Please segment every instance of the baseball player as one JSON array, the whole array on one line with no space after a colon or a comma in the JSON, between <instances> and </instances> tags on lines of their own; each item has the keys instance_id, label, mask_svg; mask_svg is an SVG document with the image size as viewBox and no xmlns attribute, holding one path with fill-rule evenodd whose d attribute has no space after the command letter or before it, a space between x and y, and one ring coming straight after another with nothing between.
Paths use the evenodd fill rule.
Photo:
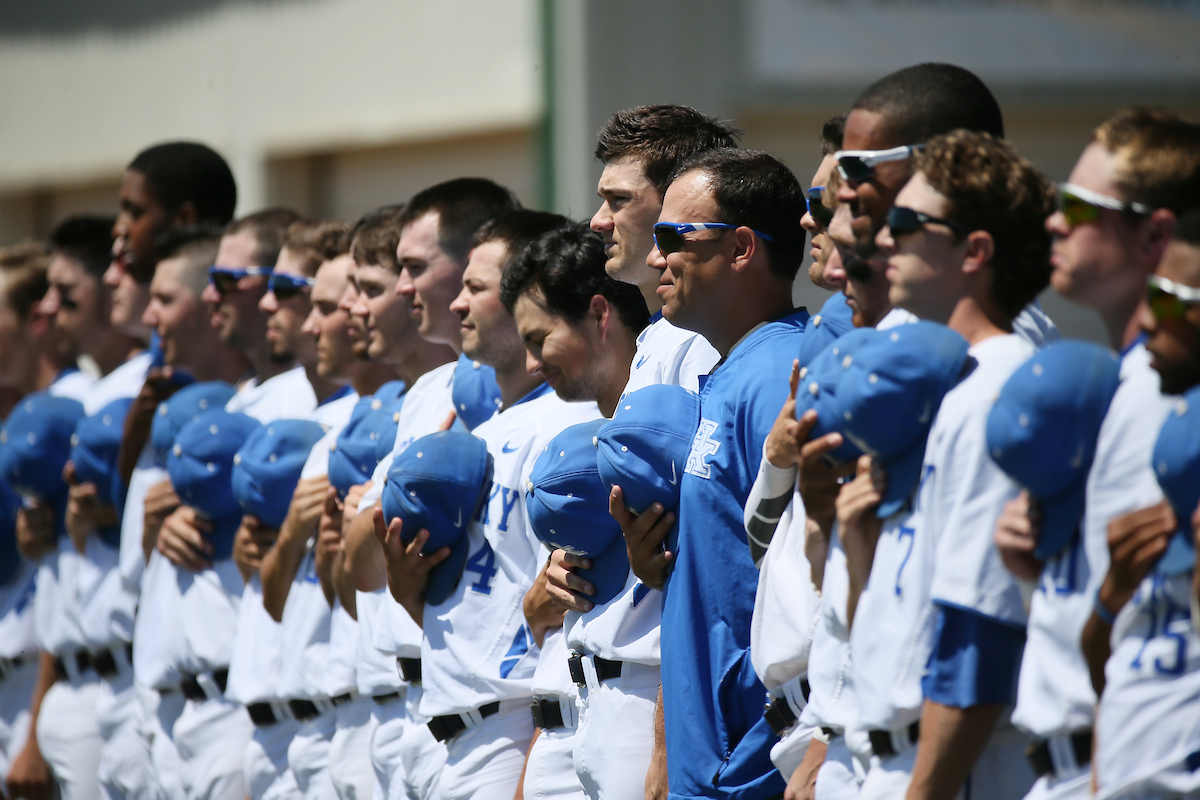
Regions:
<instances>
[{"instance_id":1,"label":"baseball player","mask_svg":"<svg viewBox=\"0 0 1200 800\"><path fill-rule=\"evenodd\" d=\"M7 781L9 769L13 761L24 749L30 730L30 703L38 673L38 644L34 628L33 605L37 564L22 558L17 549L16 523L20 500L6 485L0 484L0 565L0 577L4 578L0 586L0 781ZM25 787L13 786L8 791L16 793Z\"/></svg>"}]
</instances>

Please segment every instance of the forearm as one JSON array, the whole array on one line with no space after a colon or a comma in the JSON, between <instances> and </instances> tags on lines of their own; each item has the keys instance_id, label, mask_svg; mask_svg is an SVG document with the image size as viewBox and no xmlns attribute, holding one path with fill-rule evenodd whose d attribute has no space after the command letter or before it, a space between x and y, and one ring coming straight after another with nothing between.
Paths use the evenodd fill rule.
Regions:
<instances>
[{"instance_id":1,"label":"forearm","mask_svg":"<svg viewBox=\"0 0 1200 800\"><path fill-rule=\"evenodd\" d=\"M1102 694L1106 683L1105 674L1105 666L1110 655L1110 642L1111 628L1093 612L1085 624L1081 638L1081 648L1088 666L1089 674L1094 691L1098 697Z\"/></svg>"},{"instance_id":2,"label":"forearm","mask_svg":"<svg viewBox=\"0 0 1200 800\"><path fill-rule=\"evenodd\" d=\"M333 584L336 595L342 606L351 617L357 621L356 592L352 578L347 570L344 551L336 557L332 570Z\"/></svg>"},{"instance_id":3,"label":"forearm","mask_svg":"<svg viewBox=\"0 0 1200 800\"><path fill-rule=\"evenodd\" d=\"M369 508L357 515L351 523L345 539L345 565L355 589L365 592L375 591L386 586L387 580L386 566L382 550L374 531L373 510Z\"/></svg>"},{"instance_id":4,"label":"forearm","mask_svg":"<svg viewBox=\"0 0 1200 800\"><path fill-rule=\"evenodd\" d=\"M39 655L38 674L31 697L29 713L30 717L29 726L30 731L36 731L37 724L43 699L51 687L56 683L58 678L55 666L55 657L50 653L42 650ZM28 738L29 746L38 747L35 736L31 734Z\"/></svg>"},{"instance_id":5,"label":"forearm","mask_svg":"<svg viewBox=\"0 0 1200 800\"><path fill-rule=\"evenodd\" d=\"M925 700L920 723L920 740L906 800L952 800L962 786L985 747L1005 706L989 704L960 708L946 706Z\"/></svg>"},{"instance_id":6,"label":"forearm","mask_svg":"<svg viewBox=\"0 0 1200 800\"><path fill-rule=\"evenodd\" d=\"M264 556L260 569L260 578L262 585L264 607L276 622L280 622L290 589L302 563L307 549L308 538L289 529L289 524L287 520L276 543Z\"/></svg>"}]
</instances>

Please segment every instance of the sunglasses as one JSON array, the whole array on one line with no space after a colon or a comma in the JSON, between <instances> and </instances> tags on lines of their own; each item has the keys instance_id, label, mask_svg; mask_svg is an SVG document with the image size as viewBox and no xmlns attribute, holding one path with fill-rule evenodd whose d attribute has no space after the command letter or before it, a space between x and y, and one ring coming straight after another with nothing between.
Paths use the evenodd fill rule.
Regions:
<instances>
[{"instance_id":1,"label":"sunglasses","mask_svg":"<svg viewBox=\"0 0 1200 800\"><path fill-rule=\"evenodd\" d=\"M907 207L894 206L887 212L886 223L893 237L910 234L920 230L925 224L939 224L944 225L962 234L970 233L972 229L961 223L951 220L932 216Z\"/></svg>"},{"instance_id":2,"label":"sunglasses","mask_svg":"<svg viewBox=\"0 0 1200 800\"><path fill-rule=\"evenodd\" d=\"M1182 319L1189 308L1200 303L1200 289L1186 286L1152 274L1148 279L1147 296L1148 305L1156 320L1161 321Z\"/></svg>"},{"instance_id":3,"label":"sunglasses","mask_svg":"<svg viewBox=\"0 0 1200 800\"><path fill-rule=\"evenodd\" d=\"M1058 203L1069 227L1073 227L1095 221L1098 217L1101 209L1106 209L1141 215L1148 215L1154 210L1144 204L1133 202L1126 202L1110 196L1101 194L1070 183L1061 183L1058 188Z\"/></svg>"},{"instance_id":4,"label":"sunglasses","mask_svg":"<svg viewBox=\"0 0 1200 800\"><path fill-rule=\"evenodd\" d=\"M270 275L273 271L273 267L254 266L243 268L233 268L214 266L209 268L209 281L221 295L234 293L239 291L239 281L245 277L263 275Z\"/></svg>"},{"instance_id":5,"label":"sunglasses","mask_svg":"<svg viewBox=\"0 0 1200 800\"><path fill-rule=\"evenodd\" d=\"M306 277L279 273L272 273L268 279L268 292L273 293L279 301L287 301L312 288L315 284L315 279Z\"/></svg>"},{"instance_id":6,"label":"sunglasses","mask_svg":"<svg viewBox=\"0 0 1200 800\"><path fill-rule=\"evenodd\" d=\"M805 198L807 211L817 225L821 227L827 227L831 220L834 212L823 204L823 194L825 187L821 186L819 187L813 187L806 191Z\"/></svg>"},{"instance_id":7,"label":"sunglasses","mask_svg":"<svg viewBox=\"0 0 1200 800\"><path fill-rule=\"evenodd\" d=\"M681 235L688 232L708 230L732 230L743 226L721 223L681 223L659 222L653 228L656 245L664 256L681 251L687 242ZM770 235L751 229L755 235L767 241L774 241Z\"/></svg>"},{"instance_id":8,"label":"sunglasses","mask_svg":"<svg viewBox=\"0 0 1200 800\"><path fill-rule=\"evenodd\" d=\"M842 150L835 153L839 174L844 180L856 183L866 182L874 176L876 165L883 163L907 160L915 153L924 149L924 144L901 146L885 150Z\"/></svg>"}]
</instances>

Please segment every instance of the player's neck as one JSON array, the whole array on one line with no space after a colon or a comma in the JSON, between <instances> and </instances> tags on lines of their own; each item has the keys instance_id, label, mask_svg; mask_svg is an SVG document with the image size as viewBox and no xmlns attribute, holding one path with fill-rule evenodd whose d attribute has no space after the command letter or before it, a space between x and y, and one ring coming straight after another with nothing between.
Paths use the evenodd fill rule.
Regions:
<instances>
[{"instance_id":1,"label":"player's neck","mask_svg":"<svg viewBox=\"0 0 1200 800\"><path fill-rule=\"evenodd\" d=\"M88 353L98 366L102 375L108 375L129 359L141 352L145 348L144 342L110 327L100 336L100 340Z\"/></svg>"},{"instance_id":2,"label":"player's neck","mask_svg":"<svg viewBox=\"0 0 1200 800\"><path fill-rule=\"evenodd\" d=\"M355 365L354 372L350 382L353 389L360 397L364 397L375 394L385 383L397 379L398 373L394 366L370 361L362 361Z\"/></svg>"},{"instance_id":3,"label":"player's neck","mask_svg":"<svg viewBox=\"0 0 1200 800\"><path fill-rule=\"evenodd\" d=\"M198 349L205 356L191 364L172 365L177 369L189 373L197 382L220 381L236 385L252 368L250 362L241 352L222 344L215 343L210 347Z\"/></svg>"},{"instance_id":4,"label":"player's neck","mask_svg":"<svg viewBox=\"0 0 1200 800\"><path fill-rule=\"evenodd\" d=\"M657 289L660 284L656 272L654 280L639 285L639 289L642 295L647 307L649 315L653 316L662 310L663 304L657 293Z\"/></svg>"},{"instance_id":5,"label":"player's neck","mask_svg":"<svg viewBox=\"0 0 1200 800\"><path fill-rule=\"evenodd\" d=\"M496 373L496 381L501 393L501 408L506 409L515 404L543 383L541 376L530 375L525 366L525 351L522 346L518 357L508 359L506 363L492 365Z\"/></svg>"},{"instance_id":6,"label":"player's neck","mask_svg":"<svg viewBox=\"0 0 1200 800\"><path fill-rule=\"evenodd\" d=\"M961 335L972 346L988 338L999 335L1012 333L1011 320L1007 320L989 301L972 296L967 296L960 299L955 305L945 325Z\"/></svg>"},{"instance_id":7,"label":"player's neck","mask_svg":"<svg viewBox=\"0 0 1200 800\"><path fill-rule=\"evenodd\" d=\"M1142 333L1138 313L1143 295L1139 291L1138 294L1120 298L1110 308L1098 309L1108 334L1110 345L1119 352L1128 347Z\"/></svg>"},{"instance_id":8,"label":"player's neck","mask_svg":"<svg viewBox=\"0 0 1200 800\"><path fill-rule=\"evenodd\" d=\"M312 365L305 365L305 372L319 405L336 392L342 388L345 384L332 381L322 378L319 374L315 363Z\"/></svg>"},{"instance_id":9,"label":"player's neck","mask_svg":"<svg viewBox=\"0 0 1200 800\"><path fill-rule=\"evenodd\" d=\"M457 360L457 353L448 345L429 342L422 339L416 339L412 346L406 349L403 359L393 366L396 377L405 381L410 388L422 375L445 364Z\"/></svg>"}]
</instances>

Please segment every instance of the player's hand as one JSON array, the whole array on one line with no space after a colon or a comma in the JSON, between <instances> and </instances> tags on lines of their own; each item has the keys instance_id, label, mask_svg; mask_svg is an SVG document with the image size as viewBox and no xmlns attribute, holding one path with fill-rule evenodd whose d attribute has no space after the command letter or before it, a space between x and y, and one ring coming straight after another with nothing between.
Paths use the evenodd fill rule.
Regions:
<instances>
[{"instance_id":1,"label":"player's hand","mask_svg":"<svg viewBox=\"0 0 1200 800\"><path fill-rule=\"evenodd\" d=\"M118 525L120 520L115 507L99 497L97 487L91 482L78 483L73 463L68 461L63 472L63 476L69 488L65 522L66 530L77 552L84 553L88 536L100 528Z\"/></svg>"},{"instance_id":2,"label":"player's hand","mask_svg":"<svg viewBox=\"0 0 1200 800\"><path fill-rule=\"evenodd\" d=\"M810 517L806 517L804 552L810 566L810 575L813 586L819 593L823 584L823 572L828 553L829 539L818 523Z\"/></svg>"},{"instance_id":3,"label":"player's hand","mask_svg":"<svg viewBox=\"0 0 1200 800\"><path fill-rule=\"evenodd\" d=\"M767 438L764 453L770 464L781 469L794 467L798 468L800 464L800 450L808 438L806 432L802 438L800 434L802 425L795 417L796 394L799 381L800 363L794 359L789 379L789 394Z\"/></svg>"},{"instance_id":4,"label":"player's hand","mask_svg":"<svg viewBox=\"0 0 1200 800\"><path fill-rule=\"evenodd\" d=\"M784 800L816 800L815 785L818 773L824 761L828 746L813 739L810 743L803 759L790 778L784 792Z\"/></svg>"},{"instance_id":5,"label":"player's hand","mask_svg":"<svg viewBox=\"0 0 1200 800\"><path fill-rule=\"evenodd\" d=\"M429 534L427 530L421 530L406 546L401 538L402 522L396 517L385 527L382 508L374 508L372 514L375 534L382 546L386 565L388 587L394 599L407 610L418 625L423 624L424 596L430 570L450 555L451 548L444 547L427 556L421 554L421 549L428 540Z\"/></svg>"},{"instance_id":6,"label":"player's hand","mask_svg":"<svg viewBox=\"0 0 1200 800\"><path fill-rule=\"evenodd\" d=\"M245 515L234 537L232 556L236 566L246 582L261 569L262 560L275 543L279 534L279 530L265 526L256 516Z\"/></svg>"},{"instance_id":7,"label":"player's hand","mask_svg":"<svg viewBox=\"0 0 1200 800\"><path fill-rule=\"evenodd\" d=\"M34 736L30 735L25 746L12 762L7 777L6 793L8 798L26 798L26 800L51 800L55 795L55 787L51 771L38 747Z\"/></svg>"},{"instance_id":8,"label":"player's hand","mask_svg":"<svg viewBox=\"0 0 1200 800\"><path fill-rule=\"evenodd\" d=\"M22 507L18 512L16 527L17 546L20 553L27 559L35 562L53 551L57 546L56 536L54 531L55 513L51 506L38 501L31 505Z\"/></svg>"},{"instance_id":9,"label":"player's hand","mask_svg":"<svg viewBox=\"0 0 1200 800\"><path fill-rule=\"evenodd\" d=\"M166 518L180 506L179 498L175 493L169 478L150 488L145 497L144 504L143 552L147 562L151 552L155 549L159 533Z\"/></svg>"},{"instance_id":10,"label":"player's hand","mask_svg":"<svg viewBox=\"0 0 1200 800\"><path fill-rule=\"evenodd\" d=\"M665 512L661 503L655 503L641 515L635 514L626 507L623 492L619 486L614 485L610 497L610 513L620 526L625 537L632 572L649 588L662 590L676 554L664 548L664 540L677 519L673 512Z\"/></svg>"},{"instance_id":11,"label":"player's hand","mask_svg":"<svg viewBox=\"0 0 1200 800\"><path fill-rule=\"evenodd\" d=\"M587 598L595 593L595 586L577 574L574 569L591 567L591 560L585 557L570 553L557 548L551 555L545 572L546 590L562 608L585 613L591 610L594 604Z\"/></svg>"},{"instance_id":12,"label":"player's hand","mask_svg":"<svg viewBox=\"0 0 1200 800\"><path fill-rule=\"evenodd\" d=\"M373 481L368 480L365 484L351 486L342 504L342 529L343 539L347 536L350 527L358 515L358 507L364 495L373 485Z\"/></svg>"},{"instance_id":13,"label":"player's hand","mask_svg":"<svg viewBox=\"0 0 1200 800\"><path fill-rule=\"evenodd\" d=\"M857 472L854 480L842 486L836 500L836 508L839 536L847 561L848 570L862 579L860 586L865 584L865 578L869 574L879 536L882 529L882 522L874 512L881 503L886 484L886 475L882 469L874 468L872 457L864 455L859 458L856 466Z\"/></svg>"},{"instance_id":14,"label":"player's hand","mask_svg":"<svg viewBox=\"0 0 1200 800\"><path fill-rule=\"evenodd\" d=\"M800 451L799 470L799 491L804 502L806 513L827 532L831 529L836 512L836 501L841 487L840 480L855 474L855 464L851 462L837 465L832 465L825 455L843 444L843 435L835 432L809 441L812 429L817 423L816 410L808 409L799 422L798 434L805 439Z\"/></svg>"},{"instance_id":15,"label":"player's hand","mask_svg":"<svg viewBox=\"0 0 1200 800\"><path fill-rule=\"evenodd\" d=\"M1028 490L1023 490L1016 498L1007 502L998 520L994 534L994 540L1003 562L1010 572L1019 579L1034 582L1039 580L1044 563L1033 554L1040 536L1040 510L1036 501L1030 497Z\"/></svg>"},{"instance_id":16,"label":"player's hand","mask_svg":"<svg viewBox=\"0 0 1200 800\"><path fill-rule=\"evenodd\" d=\"M156 546L159 552L176 566L195 572L211 567L212 545L204 534L211 531L211 522L197 515L196 510L188 506L179 506L176 510L166 517L158 534Z\"/></svg>"},{"instance_id":17,"label":"player's hand","mask_svg":"<svg viewBox=\"0 0 1200 800\"><path fill-rule=\"evenodd\" d=\"M300 480L295 489L284 521L279 531L280 540L289 542L306 541L311 537L326 507L326 496L330 488L327 474Z\"/></svg>"},{"instance_id":18,"label":"player's hand","mask_svg":"<svg viewBox=\"0 0 1200 800\"><path fill-rule=\"evenodd\" d=\"M437 431L442 432L449 431L453 426L457 417L455 411L451 411L439 427Z\"/></svg>"},{"instance_id":19,"label":"player's hand","mask_svg":"<svg viewBox=\"0 0 1200 800\"><path fill-rule=\"evenodd\" d=\"M318 525L318 531L314 558L317 575L323 581L332 582L333 568L337 557L343 550L343 543L341 525L341 516L342 512L336 489L327 485L323 508Z\"/></svg>"},{"instance_id":20,"label":"player's hand","mask_svg":"<svg viewBox=\"0 0 1200 800\"><path fill-rule=\"evenodd\" d=\"M538 647L541 647L548 632L562 626L566 611L549 592L546 576L550 564L549 559L523 597L523 611Z\"/></svg>"},{"instance_id":21,"label":"player's hand","mask_svg":"<svg viewBox=\"0 0 1200 800\"><path fill-rule=\"evenodd\" d=\"M174 369L169 366L149 369L142 387L127 413L124 423L123 437L118 460L118 473L123 481L128 482L145 443L150 436L154 415L159 404L168 399L182 387L176 380Z\"/></svg>"},{"instance_id":22,"label":"player's hand","mask_svg":"<svg viewBox=\"0 0 1200 800\"><path fill-rule=\"evenodd\" d=\"M1171 536L1177 528L1175 516L1169 503L1164 500L1155 505L1117 517L1108 525L1108 541L1111 559L1109 569L1101 585L1099 599L1108 610L1114 614L1120 611L1133 595L1141 582L1165 552Z\"/></svg>"}]
</instances>

